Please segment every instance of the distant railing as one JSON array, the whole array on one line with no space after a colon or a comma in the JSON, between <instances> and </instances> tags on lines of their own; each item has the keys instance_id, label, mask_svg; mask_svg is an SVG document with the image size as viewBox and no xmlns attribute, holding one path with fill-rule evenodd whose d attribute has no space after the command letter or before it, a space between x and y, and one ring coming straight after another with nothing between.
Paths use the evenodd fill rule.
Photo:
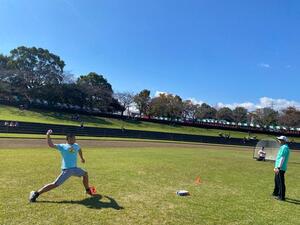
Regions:
<instances>
[{"instance_id":1,"label":"distant railing","mask_svg":"<svg viewBox=\"0 0 300 225\"><path fill-rule=\"evenodd\" d=\"M17 126L4 126L5 122L10 122L8 121L0 121L0 133L11 133L34 134L45 134L48 129L52 129L54 133L60 135L64 135L68 133L73 133L79 136L107 137L142 139L161 140L173 141L190 142L217 144L231 145L248 146L253 147L257 144L258 140L254 139L248 139L224 137L185 134L161 132L145 131L136 130L120 129L103 128L91 127L71 126L67 125L47 124L43 123L35 123L19 122ZM292 149L300 150L300 143L289 143Z\"/></svg>"}]
</instances>

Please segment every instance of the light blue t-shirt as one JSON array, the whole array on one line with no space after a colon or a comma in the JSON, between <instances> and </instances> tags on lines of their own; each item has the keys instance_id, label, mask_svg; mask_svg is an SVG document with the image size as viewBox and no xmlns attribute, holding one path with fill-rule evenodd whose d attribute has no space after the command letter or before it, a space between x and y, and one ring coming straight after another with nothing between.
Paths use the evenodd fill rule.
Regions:
<instances>
[{"instance_id":1,"label":"light blue t-shirt","mask_svg":"<svg viewBox=\"0 0 300 225\"><path fill-rule=\"evenodd\" d=\"M60 152L62 157L62 163L61 168L64 169L72 168L77 167L77 154L80 149L80 146L76 143L72 144L74 145L66 144L57 144L56 147Z\"/></svg>"},{"instance_id":2,"label":"light blue t-shirt","mask_svg":"<svg viewBox=\"0 0 300 225\"><path fill-rule=\"evenodd\" d=\"M285 171L287 170L287 166L289 158L289 152L290 154L289 148L287 144L283 145L282 145L279 150L276 158L275 164L275 168L281 168L279 169Z\"/></svg>"}]
</instances>

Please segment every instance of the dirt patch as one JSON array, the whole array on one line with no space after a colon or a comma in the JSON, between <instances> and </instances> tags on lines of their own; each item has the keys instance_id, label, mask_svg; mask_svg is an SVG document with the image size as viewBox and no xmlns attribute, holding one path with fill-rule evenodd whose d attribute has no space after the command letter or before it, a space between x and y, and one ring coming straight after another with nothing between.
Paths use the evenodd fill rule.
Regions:
<instances>
[{"instance_id":1,"label":"dirt patch","mask_svg":"<svg viewBox=\"0 0 300 225\"><path fill-rule=\"evenodd\" d=\"M88 147L115 148L113 147L120 148L129 148L133 147L136 148L153 147L176 148L210 148L231 149L242 150L253 149L248 147L238 146L208 144L196 143L179 143L152 141L146 141L114 140L79 140L78 142L83 148ZM47 148L47 144L45 139L22 139L18 138L14 139L10 138L0 138L0 149L36 148ZM53 143L64 143L64 140L58 139L53 139Z\"/></svg>"}]
</instances>

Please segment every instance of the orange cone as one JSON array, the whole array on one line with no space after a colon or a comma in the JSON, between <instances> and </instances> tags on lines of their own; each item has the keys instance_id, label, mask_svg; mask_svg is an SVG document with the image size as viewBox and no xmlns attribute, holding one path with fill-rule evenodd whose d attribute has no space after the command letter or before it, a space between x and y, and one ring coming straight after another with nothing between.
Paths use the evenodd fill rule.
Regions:
<instances>
[{"instance_id":1,"label":"orange cone","mask_svg":"<svg viewBox=\"0 0 300 225\"><path fill-rule=\"evenodd\" d=\"M201 181L200 176L197 176L195 180L195 184L198 185L202 182Z\"/></svg>"}]
</instances>

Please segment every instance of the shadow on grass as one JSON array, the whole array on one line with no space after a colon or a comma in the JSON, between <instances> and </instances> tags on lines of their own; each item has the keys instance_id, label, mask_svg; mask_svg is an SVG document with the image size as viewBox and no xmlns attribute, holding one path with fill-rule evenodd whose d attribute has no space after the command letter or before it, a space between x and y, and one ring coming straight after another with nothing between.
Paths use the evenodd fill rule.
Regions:
<instances>
[{"instance_id":1,"label":"shadow on grass","mask_svg":"<svg viewBox=\"0 0 300 225\"><path fill-rule=\"evenodd\" d=\"M300 205L300 200L296 199L286 198L286 202L288 203L297 204L295 205Z\"/></svg>"},{"instance_id":2,"label":"shadow on grass","mask_svg":"<svg viewBox=\"0 0 300 225\"><path fill-rule=\"evenodd\" d=\"M87 208L96 209L100 209L109 208L117 210L125 209L117 203L114 199L108 196L105 196L103 197L109 200L109 202L101 201L102 197L103 196L98 194L93 196L82 200L74 201L37 201L37 203L45 203L64 204L77 204L86 206Z\"/></svg>"}]
</instances>

